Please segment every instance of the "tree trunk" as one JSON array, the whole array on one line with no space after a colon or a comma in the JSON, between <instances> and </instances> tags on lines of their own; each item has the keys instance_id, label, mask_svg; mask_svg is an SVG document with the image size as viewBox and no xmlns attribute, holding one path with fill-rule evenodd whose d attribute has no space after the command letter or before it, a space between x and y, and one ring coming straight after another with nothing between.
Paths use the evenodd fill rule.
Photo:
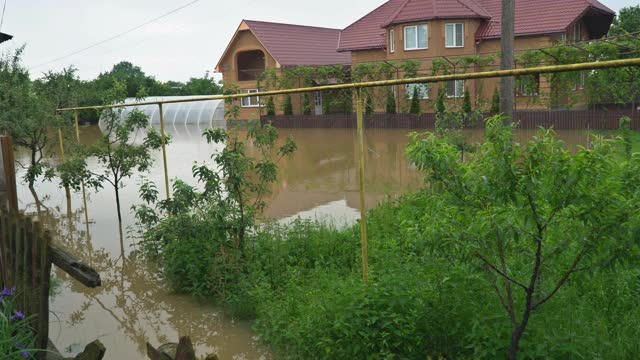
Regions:
<instances>
[{"instance_id":1,"label":"tree trunk","mask_svg":"<svg viewBox=\"0 0 640 360\"><path fill-rule=\"evenodd\" d=\"M501 69L506 70L513 69L514 65L514 49L515 15L515 0L502 0L501 58ZM509 118L509 122L513 120L514 97L514 77L501 77L500 96L500 112L505 116Z\"/></svg>"},{"instance_id":2,"label":"tree trunk","mask_svg":"<svg viewBox=\"0 0 640 360\"><path fill-rule=\"evenodd\" d=\"M116 200L117 210L118 220L121 225L122 223L121 210L119 192L119 185L117 181L116 181L114 186L115 190Z\"/></svg>"}]
</instances>

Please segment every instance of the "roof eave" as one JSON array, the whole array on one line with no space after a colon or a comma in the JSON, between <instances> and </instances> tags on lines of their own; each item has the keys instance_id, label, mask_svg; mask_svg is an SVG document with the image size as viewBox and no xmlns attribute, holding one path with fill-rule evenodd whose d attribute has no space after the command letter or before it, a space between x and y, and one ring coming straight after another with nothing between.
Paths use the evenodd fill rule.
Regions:
<instances>
[{"instance_id":1,"label":"roof eave","mask_svg":"<svg viewBox=\"0 0 640 360\"><path fill-rule=\"evenodd\" d=\"M456 15L458 16L440 16L426 17L406 20L398 21L393 21L383 24L380 28L386 28L393 25L405 24L408 23L422 21L436 20L457 19L470 19L489 20L492 18L488 16L469 15L467 16L462 16Z\"/></svg>"},{"instance_id":2,"label":"roof eave","mask_svg":"<svg viewBox=\"0 0 640 360\"><path fill-rule=\"evenodd\" d=\"M386 46L384 45L380 45L376 46L357 47L347 48L339 48L338 47L337 52L347 52L354 51L371 50L386 49Z\"/></svg>"},{"instance_id":3,"label":"roof eave","mask_svg":"<svg viewBox=\"0 0 640 360\"><path fill-rule=\"evenodd\" d=\"M516 37L539 36L542 35L555 35L564 33L565 31L563 28L562 30L558 30L546 31L538 32L520 33L516 33L515 36ZM476 37L476 40L488 40L499 39L502 37L499 35L493 35L489 36L480 36Z\"/></svg>"}]
</instances>

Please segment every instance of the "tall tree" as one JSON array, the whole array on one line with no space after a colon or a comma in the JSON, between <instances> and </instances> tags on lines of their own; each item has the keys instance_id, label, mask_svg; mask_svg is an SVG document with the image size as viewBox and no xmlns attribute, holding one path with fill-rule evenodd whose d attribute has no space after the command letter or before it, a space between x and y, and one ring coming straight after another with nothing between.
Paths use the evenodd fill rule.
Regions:
<instances>
[{"instance_id":1,"label":"tall tree","mask_svg":"<svg viewBox=\"0 0 640 360\"><path fill-rule=\"evenodd\" d=\"M508 70L514 68L514 51L515 29L515 0L502 0L501 41L501 70ZM500 95L500 112L511 121L512 121L515 98L514 93L514 77L510 76L501 78Z\"/></svg>"},{"instance_id":2,"label":"tall tree","mask_svg":"<svg viewBox=\"0 0 640 360\"><path fill-rule=\"evenodd\" d=\"M609 32L609 35L618 35L628 33L633 33L640 32L640 5L636 5L622 8L614 20Z\"/></svg>"}]
</instances>

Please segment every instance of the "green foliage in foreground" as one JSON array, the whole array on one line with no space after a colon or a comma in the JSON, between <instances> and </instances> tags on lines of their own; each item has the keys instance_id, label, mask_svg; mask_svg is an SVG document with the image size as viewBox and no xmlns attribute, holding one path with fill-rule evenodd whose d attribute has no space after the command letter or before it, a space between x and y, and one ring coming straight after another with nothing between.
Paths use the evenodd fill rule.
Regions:
<instances>
[{"instance_id":1,"label":"green foliage in foreground","mask_svg":"<svg viewBox=\"0 0 640 360\"><path fill-rule=\"evenodd\" d=\"M29 325L31 319L26 317L15 305L13 299L15 295L12 289L5 288L0 293L0 353L4 359L33 359L37 351L35 348L35 337Z\"/></svg>"},{"instance_id":2,"label":"green foliage in foreground","mask_svg":"<svg viewBox=\"0 0 640 360\"><path fill-rule=\"evenodd\" d=\"M640 227L640 155L624 156L623 146L616 141L601 141L592 149L569 154L551 132L544 131L525 145L512 144L511 129L495 118L488 125L486 143L478 147L471 158L462 163L457 149L440 138L416 135L408 150L409 157L428 177L431 185L420 192L378 205L368 216L370 284L363 287L360 270L359 225L341 230L310 222L252 227L245 242L244 266L240 271L218 266L230 253L222 252L212 229L221 221L213 216L189 217L189 224L173 222L181 216L164 214L149 235L162 236L160 263L174 290L212 298L229 306L236 314L255 318L255 328L263 340L272 345L278 358L321 358L328 359L383 358L424 359L429 356L463 359L497 359L513 354L515 334L520 336L515 347L519 359L555 358L632 359L640 352L640 268L637 261Z\"/></svg>"}]
</instances>

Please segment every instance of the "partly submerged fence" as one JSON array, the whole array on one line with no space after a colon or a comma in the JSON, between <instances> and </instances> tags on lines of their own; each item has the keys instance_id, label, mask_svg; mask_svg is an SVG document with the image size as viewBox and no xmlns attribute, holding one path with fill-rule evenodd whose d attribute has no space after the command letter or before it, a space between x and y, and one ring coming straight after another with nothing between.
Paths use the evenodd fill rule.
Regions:
<instances>
[{"instance_id":1,"label":"partly submerged fence","mask_svg":"<svg viewBox=\"0 0 640 360\"><path fill-rule=\"evenodd\" d=\"M640 112L635 112L619 110L610 111L602 110L523 110L514 112L514 117L518 127L522 129L536 129L540 127L562 130L580 130L584 129L599 130L615 130L619 128L620 117L627 116L632 119L631 126L633 130L640 130ZM286 115L262 116L260 121L264 124L269 123L278 128L357 128L357 114L298 115ZM434 129L436 118L434 113L427 113L419 115L411 114L397 114L375 113L364 117L364 128L393 129Z\"/></svg>"}]
</instances>

